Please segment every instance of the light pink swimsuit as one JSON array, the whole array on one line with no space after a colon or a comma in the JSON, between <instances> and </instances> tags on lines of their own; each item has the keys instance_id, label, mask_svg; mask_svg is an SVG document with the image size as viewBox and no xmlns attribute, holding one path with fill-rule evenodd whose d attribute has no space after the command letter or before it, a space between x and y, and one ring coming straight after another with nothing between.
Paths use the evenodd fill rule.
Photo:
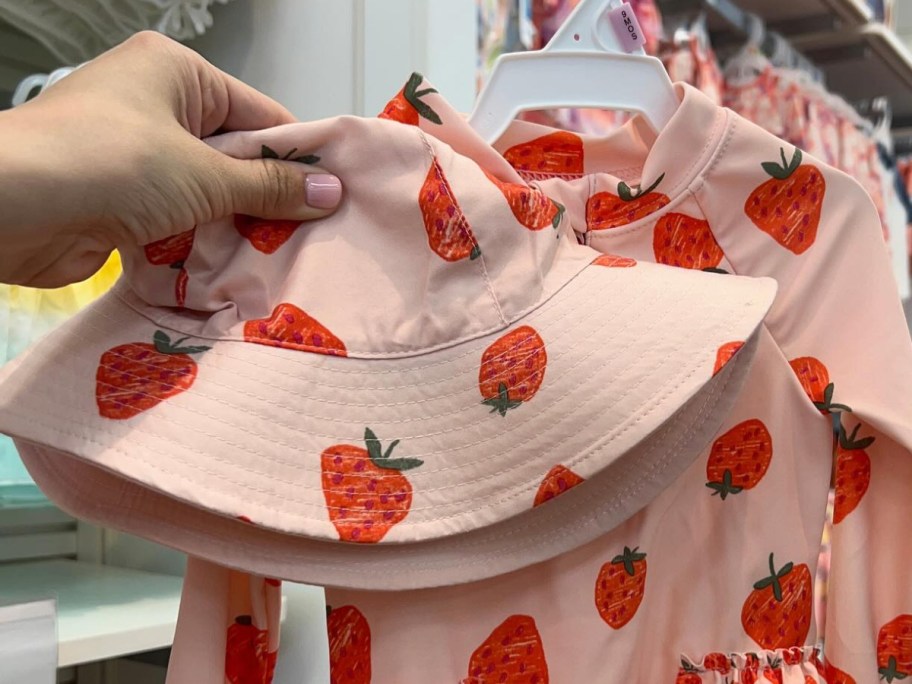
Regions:
<instances>
[{"instance_id":1,"label":"light pink swimsuit","mask_svg":"<svg viewBox=\"0 0 912 684\"><path fill-rule=\"evenodd\" d=\"M912 548L908 526L912 518L912 348L888 262L878 216L865 190L854 180L713 103L691 87L679 86L683 104L658 138L638 120L607 138L582 137L517 122L495 146L523 175L563 205L580 240L607 254L686 267L776 278L780 294L761 331L757 355L743 394L708 450L649 506L600 538L558 558L492 579L441 589L395 592L369 592L327 588L333 682L392 684L470 683L575 684L872 683L912 677ZM230 651L238 601L269 634L256 642L275 646L277 625L267 579L232 580L207 562L191 561L169 684L222 684L225 640ZM425 97L444 124L418 121L421 128L467 157L490 160L492 152L438 95ZM816 573L834 464L836 494L825 624L814 612ZM578 482L566 474L560 492ZM231 684L269 681L227 678Z\"/></svg>"}]
</instances>

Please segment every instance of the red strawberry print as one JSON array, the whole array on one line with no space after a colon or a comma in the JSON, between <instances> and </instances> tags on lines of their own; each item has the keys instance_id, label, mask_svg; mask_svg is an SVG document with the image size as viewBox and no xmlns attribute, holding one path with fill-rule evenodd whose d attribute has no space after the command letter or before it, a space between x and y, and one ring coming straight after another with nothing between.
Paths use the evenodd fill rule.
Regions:
<instances>
[{"instance_id":1,"label":"red strawberry print","mask_svg":"<svg viewBox=\"0 0 912 684\"><path fill-rule=\"evenodd\" d=\"M144 247L144 253L148 262L153 265L166 265L175 269L182 268L192 249L195 237L195 229L192 229L149 244Z\"/></svg>"},{"instance_id":2,"label":"red strawberry print","mask_svg":"<svg viewBox=\"0 0 912 684\"><path fill-rule=\"evenodd\" d=\"M372 675L371 664L371 633L369 625L363 614L355 606L348 605L333 609L328 609L327 626L330 656L330 684L370 684Z\"/></svg>"},{"instance_id":3,"label":"red strawberry print","mask_svg":"<svg viewBox=\"0 0 912 684\"><path fill-rule=\"evenodd\" d=\"M845 672L828 662L825 664L825 682L828 684L856 684L855 679Z\"/></svg>"},{"instance_id":4,"label":"red strawberry print","mask_svg":"<svg viewBox=\"0 0 912 684\"><path fill-rule=\"evenodd\" d=\"M904 614L895 618L881 627L878 634L877 647L877 662L879 669L880 678L888 682L898 681L912 676L912 615Z\"/></svg>"},{"instance_id":5,"label":"red strawberry print","mask_svg":"<svg viewBox=\"0 0 912 684\"><path fill-rule=\"evenodd\" d=\"M179 271L176 282L175 291L177 305L183 308L186 298L186 291L189 274L184 267L185 262L189 256L194 243L196 228L147 245L143 249L147 260L151 265L166 265Z\"/></svg>"},{"instance_id":6,"label":"red strawberry print","mask_svg":"<svg viewBox=\"0 0 912 684\"><path fill-rule=\"evenodd\" d=\"M330 447L321 454L322 487L330 518L343 542L375 543L380 541L392 527L406 518L412 503L412 487L403 472L419 467L424 462L413 458L390 458L400 440L394 440L384 452L374 432L368 428L365 432L365 448L344 444Z\"/></svg>"},{"instance_id":7,"label":"red strawberry print","mask_svg":"<svg viewBox=\"0 0 912 684\"><path fill-rule=\"evenodd\" d=\"M397 121L405 124L417 126L420 118L426 119L437 125L441 125L442 121L437 113L421 99L427 95L439 92L432 88L418 89L424 79L420 73L413 73L404 87L385 107L379 118Z\"/></svg>"},{"instance_id":8,"label":"red strawberry print","mask_svg":"<svg viewBox=\"0 0 912 684\"><path fill-rule=\"evenodd\" d=\"M548 668L542 641L533 617L524 615L512 615L494 629L487 639L471 654L468 670L468 677L463 684L548 684L549 680Z\"/></svg>"},{"instance_id":9,"label":"red strawberry print","mask_svg":"<svg viewBox=\"0 0 912 684\"><path fill-rule=\"evenodd\" d=\"M247 239L256 250L267 255L272 255L289 240L302 223L302 221L270 219L265 219L244 215L235 215L234 220L235 227L241 236ZM314 164L319 163L320 157L316 155L293 156L297 151L296 147L282 156L264 144L261 148L261 156L265 159L280 159L284 161L293 161L306 164Z\"/></svg>"},{"instance_id":10,"label":"red strawberry print","mask_svg":"<svg viewBox=\"0 0 912 684\"><path fill-rule=\"evenodd\" d=\"M610 562L603 565L597 579L595 590L595 603L600 616L610 626L615 629L620 629L633 619L644 597L647 569L646 554L639 552L637 548L631 549L625 546L623 554L614 557Z\"/></svg>"},{"instance_id":11,"label":"red strawberry print","mask_svg":"<svg viewBox=\"0 0 912 684\"><path fill-rule=\"evenodd\" d=\"M236 617L234 624L228 628L226 651L225 673L228 684L268 684L272 682L278 652L268 652L268 632L255 627L249 614Z\"/></svg>"},{"instance_id":12,"label":"red strawberry print","mask_svg":"<svg viewBox=\"0 0 912 684\"><path fill-rule=\"evenodd\" d=\"M689 669L683 667L679 669L675 680L675 684L702 684L702 679L697 670L688 665Z\"/></svg>"},{"instance_id":13,"label":"red strawberry print","mask_svg":"<svg viewBox=\"0 0 912 684\"><path fill-rule=\"evenodd\" d=\"M783 684L782 660L780 658L774 657L770 660L769 664L764 666L763 673L765 680L771 684Z\"/></svg>"},{"instance_id":14,"label":"red strawberry print","mask_svg":"<svg viewBox=\"0 0 912 684\"><path fill-rule=\"evenodd\" d=\"M191 355L209 351L209 347L201 346L181 347L188 337L173 342L165 332L159 330L153 334L153 344L143 343L131 343L118 346L103 353L96 374L96 401L101 417L117 420L126 420L152 408L164 401L189 389L196 379L198 367Z\"/></svg>"},{"instance_id":15,"label":"red strawberry print","mask_svg":"<svg viewBox=\"0 0 912 684\"><path fill-rule=\"evenodd\" d=\"M502 181L489 172L485 171L486 176L495 184L507 200L516 219L526 228L537 231L549 226L555 229L559 228L562 219L565 212L565 207L549 198L539 189L526 185Z\"/></svg>"},{"instance_id":16,"label":"red strawberry print","mask_svg":"<svg viewBox=\"0 0 912 684\"><path fill-rule=\"evenodd\" d=\"M582 139L576 134L564 131L559 131L512 147L505 152L503 156L517 171L553 175L581 175L584 171L584 147Z\"/></svg>"},{"instance_id":17,"label":"red strawberry print","mask_svg":"<svg viewBox=\"0 0 912 684\"><path fill-rule=\"evenodd\" d=\"M800 663L803 658L803 652L801 648L797 647L792 647L781 651L783 661L788 665L795 665Z\"/></svg>"},{"instance_id":18,"label":"red strawberry print","mask_svg":"<svg viewBox=\"0 0 912 684\"><path fill-rule=\"evenodd\" d=\"M481 252L467 219L455 199L449 184L437 159L435 158L419 193L419 203L431 249L446 261L454 262L468 257L473 260L479 257Z\"/></svg>"},{"instance_id":19,"label":"red strawberry print","mask_svg":"<svg viewBox=\"0 0 912 684\"><path fill-rule=\"evenodd\" d=\"M744 603L741 616L742 625L746 633L764 649L772 650L804 645L810 626L813 598L811 572L806 564L795 565L790 562L777 571L774 564L774 558L772 552L769 557L770 575L754 584L753 590Z\"/></svg>"},{"instance_id":20,"label":"red strawberry print","mask_svg":"<svg viewBox=\"0 0 912 684\"><path fill-rule=\"evenodd\" d=\"M713 445L707 463L707 487L713 490L713 496L718 495L723 501L731 494L738 494L745 490L754 488L762 479L766 473L772 458L772 443L770 435L764 423L757 419L750 419L737 425L717 439Z\"/></svg>"},{"instance_id":21,"label":"red strawberry print","mask_svg":"<svg viewBox=\"0 0 912 684\"><path fill-rule=\"evenodd\" d=\"M828 369L818 358L808 356L794 359L789 362L792 369L809 398L818 410L825 414L832 412L851 412L851 408L843 404L833 403L834 384L830 380Z\"/></svg>"},{"instance_id":22,"label":"red strawberry print","mask_svg":"<svg viewBox=\"0 0 912 684\"><path fill-rule=\"evenodd\" d=\"M548 472L538 489L534 501L533 507L536 507L556 497L584 481L584 479L569 469L562 465L556 465Z\"/></svg>"},{"instance_id":23,"label":"red strawberry print","mask_svg":"<svg viewBox=\"0 0 912 684\"><path fill-rule=\"evenodd\" d=\"M638 187L634 190L624 182L618 183L617 194L602 191L590 197L587 203L587 228L593 231L611 229L632 223L648 216L659 210L670 202L670 198L664 194L655 191L664 178L663 173L653 184L644 190Z\"/></svg>"},{"instance_id":24,"label":"red strawberry print","mask_svg":"<svg viewBox=\"0 0 912 684\"><path fill-rule=\"evenodd\" d=\"M491 407L491 413L497 412L504 417L509 410L517 408L534 397L542 384L547 362L547 355L544 342L535 330L529 326L522 326L499 338L487 348L482 357L479 374L479 386L484 405Z\"/></svg>"},{"instance_id":25,"label":"red strawberry print","mask_svg":"<svg viewBox=\"0 0 912 684\"><path fill-rule=\"evenodd\" d=\"M759 673L760 665L758 655L751 653L749 653L744 656L745 662L740 672L741 682L744 684L756 684L759 680Z\"/></svg>"},{"instance_id":26,"label":"red strawberry print","mask_svg":"<svg viewBox=\"0 0 912 684\"><path fill-rule=\"evenodd\" d=\"M871 461L864 448L872 444L875 438L869 437L858 440L856 436L861 424L855 426L851 435L847 435L840 424L839 439L836 450L834 524L839 524L856 508L868 490L871 477Z\"/></svg>"},{"instance_id":27,"label":"red strawberry print","mask_svg":"<svg viewBox=\"0 0 912 684\"><path fill-rule=\"evenodd\" d=\"M679 213L668 213L658 221L654 231L653 241L654 253L657 263L698 270L715 269L721 263L723 253L714 236L708 222Z\"/></svg>"},{"instance_id":28,"label":"red strawberry print","mask_svg":"<svg viewBox=\"0 0 912 684\"><path fill-rule=\"evenodd\" d=\"M739 350L743 347L744 343L740 341L731 341L721 346L717 351L716 359L713 372L713 376L722 370L727 363L732 359Z\"/></svg>"},{"instance_id":29,"label":"red strawberry print","mask_svg":"<svg viewBox=\"0 0 912 684\"><path fill-rule=\"evenodd\" d=\"M704 658L703 665L705 669L717 672L723 675L727 675L731 669L731 660L729 656L723 653L714 652L709 654Z\"/></svg>"},{"instance_id":30,"label":"red strawberry print","mask_svg":"<svg viewBox=\"0 0 912 684\"><path fill-rule=\"evenodd\" d=\"M187 269L181 268L176 281L175 290L176 302L179 307L184 307L186 300L187 289L189 277Z\"/></svg>"},{"instance_id":31,"label":"red strawberry print","mask_svg":"<svg viewBox=\"0 0 912 684\"><path fill-rule=\"evenodd\" d=\"M609 254L604 254L594 259L593 264L607 267L622 268L627 268L635 266L637 265L636 259Z\"/></svg>"},{"instance_id":32,"label":"red strawberry print","mask_svg":"<svg viewBox=\"0 0 912 684\"><path fill-rule=\"evenodd\" d=\"M299 308L289 303L280 303L274 310L271 316L267 318L247 321L244 326L244 337L246 342L336 356L347 356L347 351L344 343L321 324Z\"/></svg>"},{"instance_id":33,"label":"red strawberry print","mask_svg":"<svg viewBox=\"0 0 912 684\"><path fill-rule=\"evenodd\" d=\"M239 214L234 217L235 227L242 237L247 239L256 250L264 254L272 255L290 239L302 222L291 220L263 219Z\"/></svg>"},{"instance_id":34,"label":"red strawberry print","mask_svg":"<svg viewBox=\"0 0 912 684\"><path fill-rule=\"evenodd\" d=\"M763 162L762 167L772 178L755 189L747 199L744 209L746 214L759 229L768 234L779 244L797 255L803 253L815 243L826 187L825 179L817 166L802 164L802 153L797 147L790 162L786 161L784 148L780 148L781 165L775 162Z\"/></svg>"}]
</instances>

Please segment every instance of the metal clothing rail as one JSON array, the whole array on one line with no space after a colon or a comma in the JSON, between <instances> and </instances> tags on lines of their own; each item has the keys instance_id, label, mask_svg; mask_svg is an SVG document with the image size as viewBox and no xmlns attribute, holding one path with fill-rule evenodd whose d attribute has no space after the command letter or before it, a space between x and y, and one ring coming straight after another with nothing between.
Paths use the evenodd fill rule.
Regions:
<instances>
[{"instance_id":1,"label":"metal clothing rail","mask_svg":"<svg viewBox=\"0 0 912 684\"><path fill-rule=\"evenodd\" d=\"M817 82L823 82L823 71L800 52L780 33L770 30L762 18L755 14L744 9L731 0L663 0L659 3L663 11L674 12L691 12L703 10L712 15L716 22L724 24L728 30L752 41L781 64L806 72Z\"/></svg>"}]
</instances>

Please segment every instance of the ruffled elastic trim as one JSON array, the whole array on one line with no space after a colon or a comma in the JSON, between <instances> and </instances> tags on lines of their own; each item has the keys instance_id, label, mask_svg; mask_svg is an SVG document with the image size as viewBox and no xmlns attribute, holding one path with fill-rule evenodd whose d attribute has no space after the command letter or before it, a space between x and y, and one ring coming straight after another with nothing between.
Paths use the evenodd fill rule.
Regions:
<instances>
[{"instance_id":1,"label":"ruffled elastic trim","mask_svg":"<svg viewBox=\"0 0 912 684\"><path fill-rule=\"evenodd\" d=\"M677 680L677 684L695 684L699 683L756 681L760 675L773 675L765 677L771 681L787 682L796 681L807 681L803 675L810 675L813 681L825 681L825 668L819 646L807 646L752 652L732 653L714 652L697 661L685 655L681 655L681 665Z\"/></svg>"}]
</instances>

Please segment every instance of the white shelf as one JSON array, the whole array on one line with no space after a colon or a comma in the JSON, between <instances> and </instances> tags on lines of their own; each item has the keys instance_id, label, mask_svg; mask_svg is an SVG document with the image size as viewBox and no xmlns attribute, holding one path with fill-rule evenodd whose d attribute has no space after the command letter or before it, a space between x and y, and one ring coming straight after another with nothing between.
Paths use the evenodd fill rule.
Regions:
<instances>
[{"instance_id":1,"label":"white shelf","mask_svg":"<svg viewBox=\"0 0 912 684\"><path fill-rule=\"evenodd\" d=\"M737 4L744 9L760 16L769 24L783 24L782 28L788 32L787 22L836 15L845 26L858 26L871 20L874 16L867 4L862 0L736 0Z\"/></svg>"},{"instance_id":2,"label":"white shelf","mask_svg":"<svg viewBox=\"0 0 912 684\"><path fill-rule=\"evenodd\" d=\"M59 667L65 667L168 647L172 644L177 619L182 578L73 561L61 560L0 565L0 601L22 601L54 595L58 601Z\"/></svg>"},{"instance_id":3,"label":"white shelf","mask_svg":"<svg viewBox=\"0 0 912 684\"><path fill-rule=\"evenodd\" d=\"M895 122L912 120L912 53L893 31L881 23L872 22L848 31L824 33L792 38L793 44L824 69L829 89L842 95L850 101L868 99L881 96L890 97Z\"/></svg>"}]
</instances>

